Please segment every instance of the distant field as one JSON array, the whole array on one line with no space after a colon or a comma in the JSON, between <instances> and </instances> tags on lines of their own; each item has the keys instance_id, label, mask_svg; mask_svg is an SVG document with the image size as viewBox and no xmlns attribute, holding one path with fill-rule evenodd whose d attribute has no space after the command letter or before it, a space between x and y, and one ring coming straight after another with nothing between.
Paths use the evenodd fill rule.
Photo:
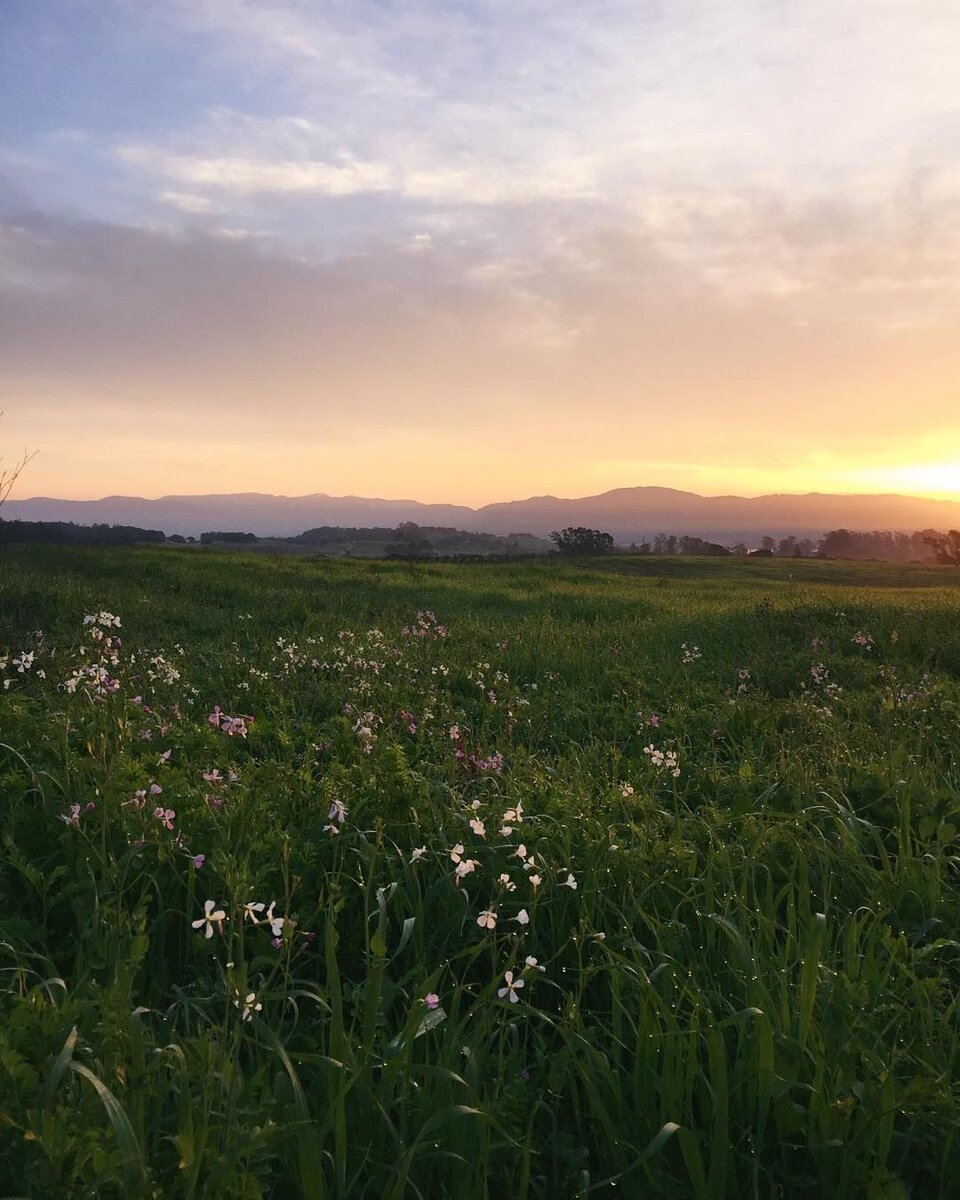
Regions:
<instances>
[{"instance_id":1,"label":"distant field","mask_svg":"<svg viewBox=\"0 0 960 1200\"><path fill-rule=\"evenodd\" d=\"M642 558L451 565L139 549L94 552L36 547L0 557L0 1197L195 1198L668 1198L674 1200L955 1198L960 1171L960 571L800 560Z\"/></svg>"}]
</instances>

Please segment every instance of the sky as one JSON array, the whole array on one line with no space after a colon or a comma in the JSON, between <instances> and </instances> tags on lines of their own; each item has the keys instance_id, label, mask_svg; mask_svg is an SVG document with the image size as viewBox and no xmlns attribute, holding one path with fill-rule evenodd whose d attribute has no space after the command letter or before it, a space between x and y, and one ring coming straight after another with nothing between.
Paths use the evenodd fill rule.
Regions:
<instances>
[{"instance_id":1,"label":"sky","mask_svg":"<svg viewBox=\"0 0 960 1200\"><path fill-rule=\"evenodd\" d=\"M0 0L0 470L34 450L15 497L237 492L354 494L474 504L546 493L574 497L642 483L718 493L893 491L960 498L960 3L948 0L242 0Z\"/></svg>"}]
</instances>

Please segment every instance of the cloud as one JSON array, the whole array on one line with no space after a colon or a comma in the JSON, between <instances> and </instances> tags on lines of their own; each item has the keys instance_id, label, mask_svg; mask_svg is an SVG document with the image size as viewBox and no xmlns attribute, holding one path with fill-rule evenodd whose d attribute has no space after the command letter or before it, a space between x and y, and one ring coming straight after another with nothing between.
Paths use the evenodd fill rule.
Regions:
<instances>
[{"instance_id":1,"label":"cloud","mask_svg":"<svg viewBox=\"0 0 960 1200\"><path fill-rule=\"evenodd\" d=\"M356 162L337 165L316 161L266 161L236 157L202 158L186 155L164 155L145 147L123 146L117 151L121 161L148 167L166 178L187 184L212 187L242 194L270 194L303 193L336 196L383 192L390 189L389 171L380 164Z\"/></svg>"},{"instance_id":2,"label":"cloud","mask_svg":"<svg viewBox=\"0 0 960 1200\"><path fill-rule=\"evenodd\" d=\"M159 197L162 202L172 206L185 213L192 215L201 215L223 213L223 207L208 197L191 193L181 192L167 189L163 191Z\"/></svg>"}]
</instances>

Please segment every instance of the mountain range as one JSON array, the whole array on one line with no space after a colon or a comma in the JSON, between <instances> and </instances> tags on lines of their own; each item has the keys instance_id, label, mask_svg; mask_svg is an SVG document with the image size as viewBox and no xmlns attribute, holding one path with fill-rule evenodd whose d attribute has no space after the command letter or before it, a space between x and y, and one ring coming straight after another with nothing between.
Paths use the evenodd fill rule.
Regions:
<instances>
[{"instance_id":1,"label":"mountain range","mask_svg":"<svg viewBox=\"0 0 960 1200\"><path fill-rule=\"evenodd\" d=\"M318 526L365 527L394 526L403 521L497 534L526 533L542 536L569 525L584 525L610 532L619 543L640 542L661 532L690 535L726 543L742 541L752 545L763 535L818 538L830 529L915 531L921 529L960 528L960 502L899 495L776 494L757 497L709 496L669 488L638 486L575 499L544 496L472 507L318 493L295 497L257 493L164 496L156 499L114 495L96 500L69 500L41 497L6 502L0 510L0 518L36 521L127 524L195 537L206 530L240 530L263 536L292 536Z\"/></svg>"}]
</instances>

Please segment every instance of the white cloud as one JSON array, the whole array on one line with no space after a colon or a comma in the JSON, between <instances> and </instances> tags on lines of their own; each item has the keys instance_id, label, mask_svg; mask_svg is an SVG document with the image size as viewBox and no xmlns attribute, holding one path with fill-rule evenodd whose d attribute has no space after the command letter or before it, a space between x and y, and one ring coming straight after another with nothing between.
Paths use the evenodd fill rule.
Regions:
<instances>
[{"instance_id":1,"label":"white cloud","mask_svg":"<svg viewBox=\"0 0 960 1200\"><path fill-rule=\"evenodd\" d=\"M185 213L193 215L215 214L223 212L223 207L207 197L193 193L187 193L170 190L166 190L160 194L161 201L172 206Z\"/></svg>"}]
</instances>

